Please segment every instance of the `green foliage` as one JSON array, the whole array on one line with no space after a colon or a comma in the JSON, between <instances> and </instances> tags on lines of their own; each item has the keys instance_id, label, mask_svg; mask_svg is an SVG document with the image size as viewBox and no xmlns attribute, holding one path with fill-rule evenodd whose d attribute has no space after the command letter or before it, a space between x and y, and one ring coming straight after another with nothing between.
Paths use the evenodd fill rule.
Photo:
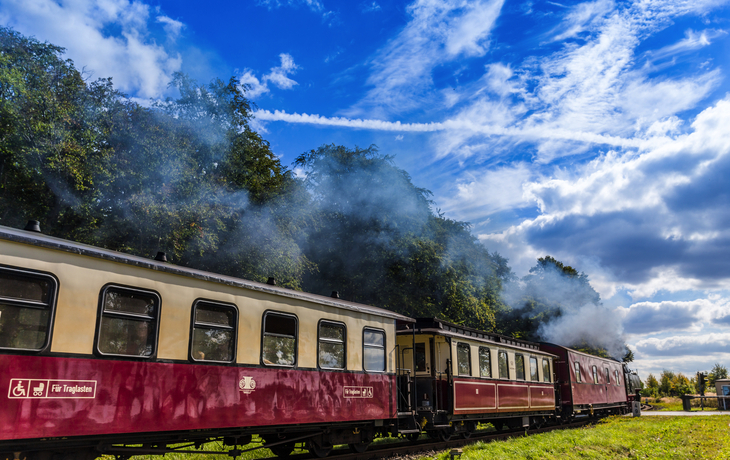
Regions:
<instances>
[{"instance_id":1,"label":"green foliage","mask_svg":"<svg viewBox=\"0 0 730 460\"><path fill-rule=\"evenodd\" d=\"M502 333L530 340L540 340L539 330L541 325L553 321L562 316L566 301L578 306L589 304L600 305L600 297L590 284L586 274L568 266L548 255L538 259L536 265L530 269L529 274L523 278L520 283L512 282L513 287L507 295L510 307L501 310L496 318ZM607 356L606 350L587 342L582 343L562 344L580 348L583 351L601 356Z\"/></svg>"},{"instance_id":2,"label":"green foliage","mask_svg":"<svg viewBox=\"0 0 730 460\"><path fill-rule=\"evenodd\" d=\"M381 306L415 317L438 317L454 322L490 330L494 328L495 311L502 306L499 296L503 280L511 274L505 260L496 254L491 254L470 234L468 224L454 221L432 213L429 200L430 192L413 185L408 174L395 166L392 156L380 154L376 147L348 149L342 146L326 145L298 156L295 164L304 171L306 185L312 196L315 209L305 251L307 258L317 265L318 273L305 277L304 286L308 290L325 294L335 289L348 299Z\"/></svg>"},{"instance_id":3,"label":"green foliage","mask_svg":"<svg viewBox=\"0 0 730 460\"><path fill-rule=\"evenodd\" d=\"M675 373L666 369L661 372L656 393L653 395L666 396L680 396L686 394L691 394L695 393L695 380L688 378L681 373Z\"/></svg>"},{"instance_id":4,"label":"green foliage","mask_svg":"<svg viewBox=\"0 0 730 460\"><path fill-rule=\"evenodd\" d=\"M659 382L653 374L649 374L649 376L647 377L645 386L641 393L642 396L649 397L653 397L655 398L659 396L659 389L660 385Z\"/></svg>"},{"instance_id":5,"label":"green foliage","mask_svg":"<svg viewBox=\"0 0 730 460\"><path fill-rule=\"evenodd\" d=\"M180 73L171 82L180 96L144 109L115 90L108 79L87 84L71 62L60 59L64 49L23 37L10 29L0 29L0 222L20 228L29 218L39 219L45 233L148 257L163 249L173 262L261 281L272 275L286 286L299 287L303 271L312 269L295 242L296 227L303 220L284 202L301 203L307 199L302 187L279 162L266 141L249 128L250 106L236 80L199 85Z\"/></svg>"},{"instance_id":6,"label":"green foliage","mask_svg":"<svg viewBox=\"0 0 730 460\"><path fill-rule=\"evenodd\" d=\"M710 372L707 376L707 386L710 388L714 388L716 380L721 379L728 379L728 372L727 368L719 363L716 363Z\"/></svg>"}]
</instances>

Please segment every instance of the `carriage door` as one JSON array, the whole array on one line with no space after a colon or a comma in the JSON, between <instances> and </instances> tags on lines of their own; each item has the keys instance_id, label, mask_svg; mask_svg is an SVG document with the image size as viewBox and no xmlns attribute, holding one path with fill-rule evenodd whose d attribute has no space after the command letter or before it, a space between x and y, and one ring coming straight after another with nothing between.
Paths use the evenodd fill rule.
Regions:
<instances>
[{"instance_id":1,"label":"carriage door","mask_svg":"<svg viewBox=\"0 0 730 460\"><path fill-rule=\"evenodd\" d=\"M430 341L433 349L432 360L433 365L432 373L434 381L435 393L435 397L438 410L450 411L452 398L451 391L451 376L453 361L451 354L451 345L450 340L443 336L436 336Z\"/></svg>"},{"instance_id":2,"label":"carriage door","mask_svg":"<svg viewBox=\"0 0 730 460\"><path fill-rule=\"evenodd\" d=\"M416 399L419 410L436 410L435 404L434 383L432 374L433 370L433 338L422 336L417 338L414 347L414 371L416 383Z\"/></svg>"}]
</instances>

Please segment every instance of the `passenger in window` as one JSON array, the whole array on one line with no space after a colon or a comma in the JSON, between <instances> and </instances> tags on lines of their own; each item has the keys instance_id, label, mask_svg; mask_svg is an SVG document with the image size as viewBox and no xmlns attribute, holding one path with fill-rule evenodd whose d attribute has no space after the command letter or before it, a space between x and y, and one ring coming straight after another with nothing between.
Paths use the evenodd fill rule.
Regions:
<instances>
[{"instance_id":1,"label":"passenger in window","mask_svg":"<svg viewBox=\"0 0 730 460\"><path fill-rule=\"evenodd\" d=\"M148 327L149 323L145 322L137 322L133 327L133 334L130 341L128 343L126 355L149 356L152 354L152 346L148 340L149 333L148 332Z\"/></svg>"}]
</instances>

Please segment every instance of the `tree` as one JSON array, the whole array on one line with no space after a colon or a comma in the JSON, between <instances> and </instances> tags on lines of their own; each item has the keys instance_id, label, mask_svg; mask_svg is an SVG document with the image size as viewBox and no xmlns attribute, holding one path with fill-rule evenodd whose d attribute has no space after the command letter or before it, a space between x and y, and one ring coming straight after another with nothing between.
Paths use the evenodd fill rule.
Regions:
<instances>
[{"instance_id":1,"label":"tree","mask_svg":"<svg viewBox=\"0 0 730 460\"><path fill-rule=\"evenodd\" d=\"M710 372L707 377L707 383L710 388L714 387L716 380L721 379L728 379L728 372L727 368L719 363L716 363Z\"/></svg>"},{"instance_id":2,"label":"tree","mask_svg":"<svg viewBox=\"0 0 730 460\"><path fill-rule=\"evenodd\" d=\"M622 362L627 363L633 362L634 360L634 354L632 350L627 346L625 347L626 353L622 360Z\"/></svg>"},{"instance_id":3,"label":"tree","mask_svg":"<svg viewBox=\"0 0 730 460\"><path fill-rule=\"evenodd\" d=\"M89 214L89 204L99 197L96 185L97 168L102 168L109 152L105 147L102 133L95 129L94 122L101 113L94 93L89 91L80 72L76 70L72 62L62 60L63 48L25 37L7 28L0 28L0 198L0 222L12 226L21 226L31 217L40 220L44 228L53 234L73 234L81 222L94 221Z\"/></svg>"},{"instance_id":4,"label":"tree","mask_svg":"<svg viewBox=\"0 0 730 460\"><path fill-rule=\"evenodd\" d=\"M645 387L642 392L642 396L659 397L659 388L660 386L658 381L653 374L649 374L647 378Z\"/></svg>"},{"instance_id":5,"label":"tree","mask_svg":"<svg viewBox=\"0 0 730 460\"><path fill-rule=\"evenodd\" d=\"M62 60L63 48L24 37L8 28L0 30L0 223L20 227L31 217L40 220L44 233L148 257L164 249L172 262L263 281L274 275L284 286L299 287L302 273L311 266L302 255L295 238L304 216L281 203L303 203L309 198L300 184L271 151L267 142L249 128L250 105L236 80L199 85L183 74L176 74L171 86L180 95L145 109L115 90L109 78L87 84L71 62Z\"/></svg>"},{"instance_id":6,"label":"tree","mask_svg":"<svg viewBox=\"0 0 730 460\"><path fill-rule=\"evenodd\" d=\"M541 340L540 330L541 326L553 322L563 315L568 304L579 306L586 304L600 305L600 296L590 285L587 276L548 255L538 259L536 264L519 283L513 282L505 294L505 298L510 307L500 312L498 320L502 333L530 340ZM592 354L606 355L605 350L600 350L588 342L589 337L585 337L579 342L564 345L579 347Z\"/></svg>"},{"instance_id":7,"label":"tree","mask_svg":"<svg viewBox=\"0 0 730 460\"><path fill-rule=\"evenodd\" d=\"M381 154L375 146L350 149L344 146L327 145L300 155L295 163L305 174L305 182L316 209L307 232L306 257L319 269L305 277L305 289L326 294L335 289L348 299L380 306L411 316L422 317L438 317L455 322L485 329L494 329L495 310L502 304L499 295L504 277L512 276L505 260L496 254L491 254L470 234L468 224L447 219L433 213L430 207L430 191L415 186L407 173L396 166L392 156Z\"/></svg>"}]
</instances>

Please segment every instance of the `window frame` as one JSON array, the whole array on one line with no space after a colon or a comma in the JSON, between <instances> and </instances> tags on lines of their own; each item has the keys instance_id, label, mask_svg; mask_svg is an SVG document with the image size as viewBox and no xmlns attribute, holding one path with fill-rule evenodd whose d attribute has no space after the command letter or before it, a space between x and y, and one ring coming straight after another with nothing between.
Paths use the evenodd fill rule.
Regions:
<instances>
[{"instance_id":1,"label":"window frame","mask_svg":"<svg viewBox=\"0 0 730 460\"><path fill-rule=\"evenodd\" d=\"M480 346L478 349L479 367L479 376L485 378L492 378L491 357L491 347ZM481 363L483 363L482 358L484 356L483 352L486 352L487 362L488 366L486 368L488 371L488 375L485 375L482 371L484 368Z\"/></svg>"},{"instance_id":2,"label":"window frame","mask_svg":"<svg viewBox=\"0 0 730 460\"><path fill-rule=\"evenodd\" d=\"M191 362L226 364L235 363L237 358L239 320L239 311L237 305L229 303L215 301L201 298L194 301L191 308L191 319L188 358ZM233 335L232 339L233 347L232 359L224 361L205 359L196 359L193 354L194 332L198 323L196 321L196 312L200 304L206 304L214 307L233 310L234 314L233 323L235 324L229 328L209 323L201 323L203 329L208 329L233 330Z\"/></svg>"},{"instance_id":3,"label":"window frame","mask_svg":"<svg viewBox=\"0 0 730 460\"><path fill-rule=\"evenodd\" d=\"M471 355L471 348L470 344L463 342L457 342L456 346L457 362L457 376L472 376ZM459 358L459 349L466 349L467 353L466 357L467 359L466 363L467 365L467 373L461 373L461 362Z\"/></svg>"},{"instance_id":4,"label":"window frame","mask_svg":"<svg viewBox=\"0 0 730 460\"><path fill-rule=\"evenodd\" d=\"M49 311L48 315L45 340L41 347L37 348L0 347L1 351L10 353L33 354L40 354L48 351L51 345L57 304L58 293L60 289L60 284L58 278L53 274L49 272L39 271L4 265L0 265L0 272L9 272L18 276L24 277L46 279L51 282L47 303L13 298L0 298L1 302L17 308L46 309Z\"/></svg>"},{"instance_id":5,"label":"window frame","mask_svg":"<svg viewBox=\"0 0 730 460\"><path fill-rule=\"evenodd\" d=\"M414 372L428 372L427 356L426 349L426 342L417 342L414 344L413 353L414 358L413 362L414 368ZM421 354L420 348L423 349ZM423 366L419 366L422 362ZM421 362L421 357L423 358Z\"/></svg>"},{"instance_id":6,"label":"window frame","mask_svg":"<svg viewBox=\"0 0 730 460\"><path fill-rule=\"evenodd\" d=\"M347 325L343 322L335 321L324 319L320 319L317 328L317 365L319 369L328 370L347 370ZM322 366L320 359L320 354L321 346L323 341L326 343L341 343L343 350L343 367L328 367ZM343 331L343 338L341 342L335 339L325 338L321 337L321 326L324 324L341 327Z\"/></svg>"},{"instance_id":7,"label":"window frame","mask_svg":"<svg viewBox=\"0 0 730 460\"><path fill-rule=\"evenodd\" d=\"M552 383L552 379L551 360L543 357L542 359L543 361L542 366L543 364L543 382L546 383ZM547 373L546 370L546 364L547 366Z\"/></svg>"},{"instance_id":8,"label":"window frame","mask_svg":"<svg viewBox=\"0 0 730 460\"><path fill-rule=\"evenodd\" d=\"M606 367L605 370L605 376L606 380L605 384L608 385L610 385L610 371L608 367Z\"/></svg>"},{"instance_id":9,"label":"window frame","mask_svg":"<svg viewBox=\"0 0 730 460\"><path fill-rule=\"evenodd\" d=\"M502 379L510 380L509 357L507 351L502 350L498 350L498 366L499 378ZM504 355L504 360L506 372L506 376L502 376L502 372L501 359Z\"/></svg>"},{"instance_id":10,"label":"window frame","mask_svg":"<svg viewBox=\"0 0 730 460\"><path fill-rule=\"evenodd\" d=\"M298 329L299 323L297 315L290 313L283 312L275 310L265 310L262 316L261 331L260 354L260 364L266 367L295 368L298 366L298 345L299 331ZM294 332L294 339L293 364L266 363L264 359L264 344L266 335L266 320L269 315L274 316L293 318L295 323ZM284 337L284 335L271 333L269 335Z\"/></svg>"},{"instance_id":11,"label":"window frame","mask_svg":"<svg viewBox=\"0 0 730 460\"><path fill-rule=\"evenodd\" d=\"M595 384L599 384L598 367L595 365L592 366L592 371L593 383Z\"/></svg>"},{"instance_id":12,"label":"window frame","mask_svg":"<svg viewBox=\"0 0 730 460\"><path fill-rule=\"evenodd\" d=\"M153 290L113 283L110 283L103 286L100 290L97 313L97 321L94 342L94 351L97 355L105 357L116 357L125 359L144 360L151 360L156 359L158 349L162 303L162 299L159 293ZM106 294L112 290L148 295L156 299L156 317L149 319L144 315L132 313L116 312L107 313L107 317L126 318L130 320L147 321L154 324L154 338L151 352L149 356L114 353L106 353L102 351L99 346L102 332L102 323L105 316L105 302Z\"/></svg>"},{"instance_id":13,"label":"window frame","mask_svg":"<svg viewBox=\"0 0 730 460\"><path fill-rule=\"evenodd\" d=\"M530 381L538 382L540 381L539 376L539 372L538 361L537 357L533 356L529 356L528 360L530 364L529 369L530 367L529 377L530 375ZM534 368L535 372L534 375L534 379L533 376L533 371L532 373L533 368L532 365L534 361Z\"/></svg>"},{"instance_id":14,"label":"window frame","mask_svg":"<svg viewBox=\"0 0 730 460\"><path fill-rule=\"evenodd\" d=\"M515 380L527 381L526 380L525 357L525 355L521 353L515 353ZM522 378L520 378L520 375L518 361L518 357L520 357L522 362Z\"/></svg>"},{"instance_id":15,"label":"window frame","mask_svg":"<svg viewBox=\"0 0 730 460\"><path fill-rule=\"evenodd\" d=\"M621 383L619 370L615 369L617 370L614 370L615 374L615 378L616 380L615 384L620 387Z\"/></svg>"},{"instance_id":16,"label":"window frame","mask_svg":"<svg viewBox=\"0 0 730 460\"><path fill-rule=\"evenodd\" d=\"M574 373L576 381L576 383L583 383L582 379L580 362L576 360L575 362L574 360Z\"/></svg>"},{"instance_id":17,"label":"window frame","mask_svg":"<svg viewBox=\"0 0 730 460\"><path fill-rule=\"evenodd\" d=\"M384 329L377 328L371 327L363 327L362 334L362 353L363 351L362 367L364 372L373 373L386 373L388 369L388 363L386 349L387 351L387 335ZM366 344L365 339L365 335L366 331L374 332L382 334L383 338L383 344L382 348L383 352L383 370L371 370L366 368L365 351L366 348L378 349L382 347L376 346Z\"/></svg>"}]
</instances>

